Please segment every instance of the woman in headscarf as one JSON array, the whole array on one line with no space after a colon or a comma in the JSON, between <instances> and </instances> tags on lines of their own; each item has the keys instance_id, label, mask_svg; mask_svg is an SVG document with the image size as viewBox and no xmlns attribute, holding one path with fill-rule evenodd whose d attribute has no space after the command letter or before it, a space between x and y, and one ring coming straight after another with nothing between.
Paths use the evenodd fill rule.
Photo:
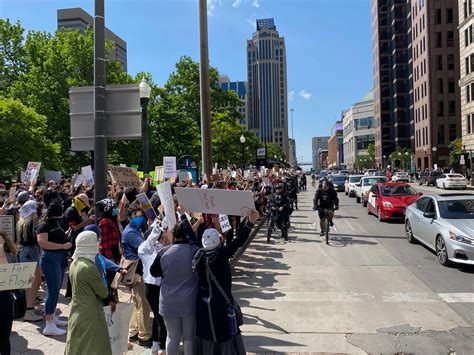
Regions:
<instances>
[{"instance_id":1,"label":"woman in headscarf","mask_svg":"<svg viewBox=\"0 0 474 355\"><path fill-rule=\"evenodd\" d=\"M102 305L102 300L107 298L109 294L107 289L102 280L96 264L96 257L99 251L99 244L96 233L89 231L85 231L80 233L76 239L76 248L71 266L69 271L73 289L69 322L69 326L65 354L71 355L78 354L96 354L107 355L112 354L106 321Z\"/></svg>"},{"instance_id":2,"label":"woman in headscarf","mask_svg":"<svg viewBox=\"0 0 474 355\"><path fill-rule=\"evenodd\" d=\"M198 291L196 315L197 355L246 355L245 349L233 308L234 302L232 294L232 275L229 260L248 238L253 227L259 218L259 213L254 209L248 217L248 221L239 230L237 237L223 247L224 237L215 229L206 229L202 238L203 248L197 252L193 261L193 269L198 273ZM229 317L230 313L234 313L234 318Z\"/></svg>"}]
</instances>

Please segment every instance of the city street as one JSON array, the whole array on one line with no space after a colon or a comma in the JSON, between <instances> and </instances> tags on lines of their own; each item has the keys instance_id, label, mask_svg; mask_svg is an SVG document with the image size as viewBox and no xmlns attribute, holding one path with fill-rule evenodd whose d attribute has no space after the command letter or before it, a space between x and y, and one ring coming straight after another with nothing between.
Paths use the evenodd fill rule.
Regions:
<instances>
[{"instance_id":1,"label":"city street","mask_svg":"<svg viewBox=\"0 0 474 355\"><path fill-rule=\"evenodd\" d=\"M239 263L234 280L234 290L241 303L245 317L244 336L248 351L355 353L390 353L403 352L421 354L473 354L474 350L472 339L474 319L474 268L459 266L448 268L440 265L434 253L419 244L412 245L406 242L403 223L399 222L379 223L375 216L369 216L365 208L339 192L340 206L329 246L325 244L316 229L316 212L312 211L313 189L300 194L300 210L293 213L289 244L277 239L268 245L263 235L255 240ZM425 194L441 192L437 188L413 186Z\"/></svg>"}]
</instances>

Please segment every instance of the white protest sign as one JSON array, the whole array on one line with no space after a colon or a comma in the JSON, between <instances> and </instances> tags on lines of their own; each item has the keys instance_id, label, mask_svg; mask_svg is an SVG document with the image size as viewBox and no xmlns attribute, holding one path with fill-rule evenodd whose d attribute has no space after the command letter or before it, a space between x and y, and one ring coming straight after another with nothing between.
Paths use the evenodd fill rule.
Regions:
<instances>
[{"instance_id":1,"label":"white protest sign","mask_svg":"<svg viewBox=\"0 0 474 355\"><path fill-rule=\"evenodd\" d=\"M130 167L120 167L109 165L108 169L113 181L119 186L122 187L134 186L140 189L141 185L141 181L137 174L136 170Z\"/></svg>"},{"instance_id":2,"label":"white protest sign","mask_svg":"<svg viewBox=\"0 0 474 355\"><path fill-rule=\"evenodd\" d=\"M250 175L250 171L249 170L245 170L244 173L244 178L247 179Z\"/></svg>"},{"instance_id":3,"label":"white protest sign","mask_svg":"<svg viewBox=\"0 0 474 355\"><path fill-rule=\"evenodd\" d=\"M162 166L156 166L155 169L154 181L161 182L164 180L164 167Z\"/></svg>"},{"instance_id":4,"label":"white protest sign","mask_svg":"<svg viewBox=\"0 0 474 355\"><path fill-rule=\"evenodd\" d=\"M177 223L176 218L175 207L172 193L171 189L171 185L169 181L167 181L162 183L157 186L157 191L159 195L161 204L165 207L165 214L169 224L169 228L173 228Z\"/></svg>"},{"instance_id":5,"label":"white protest sign","mask_svg":"<svg viewBox=\"0 0 474 355\"><path fill-rule=\"evenodd\" d=\"M119 164L120 167L126 167L126 164L120 163L122 164Z\"/></svg>"},{"instance_id":6,"label":"white protest sign","mask_svg":"<svg viewBox=\"0 0 474 355\"><path fill-rule=\"evenodd\" d=\"M58 183L60 182L62 173L58 171L45 171L45 181L48 182L52 180Z\"/></svg>"},{"instance_id":7,"label":"white protest sign","mask_svg":"<svg viewBox=\"0 0 474 355\"><path fill-rule=\"evenodd\" d=\"M187 211L215 214L222 214L234 216L247 216L255 207L253 199L253 193L250 191L230 190L209 189L176 188L175 189L180 205L184 206Z\"/></svg>"},{"instance_id":8,"label":"white protest sign","mask_svg":"<svg viewBox=\"0 0 474 355\"><path fill-rule=\"evenodd\" d=\"M128 351L128 337L129 327L134 307L133 303L118 303L116 306L115 312L112 313L110 306L103 307L105 318L107 325L109 336L112 353L113 355L126 354Z\"/></svg>"},{"instance_id":9,"label":"white protest sign","mask_svg":"<svg viewBox=\"0 0 474 355\"><path fill-rule=\"evenodd\" d=\"M234 178L238 177L237 176L237 172L236 171L232 171L231 173L231 177Z\"/></svg>"},{"instance_id":10,"label":"white protest sign","mask_svg":"<svg viewBox=\"0 0 474 355\"><path fill-rule=\"evenodd\" d=\"M16 263L0 264L0 291L18 289L27 289L31 287L34 277L37 262L28 262L26 263Z\"/></svg>"},{"instance_id":11,"label":"white protest sign","mask_svg":"<svg viewBox=\"0 0 474 355\"><path fill-rule=\"evenodd\" d=\"M164 179L167 179L171 178L176 177L177 173L176 164L176 157L172 156L173 157L163 157L164 175Z\"/></svg>"},{"instance_id":12,"label":"white protest sign","mask_svg":"<svg viewBox=\"0 0 474 355\"><path fill-rule=\"evenodd\" d=\"M15 225L14 220L14 216L8 215L1 215L0 218L0 231L2 231L6 232L9 238L13 241L16 239L14 239Z\"/></svg>"},{"instance_id":13,"label":"white protest sign","mask_svg":"<svg viewBox=\"0 0 474 355\"><path fill-rule=\"evenodd\" d=\"M224 215L220 214L219 217L219 221L222 232L222 233L226 233L228 231L232 229L230 222L227 215Z\"/></svg>"},{"instance_id":14,"label":"white protest sign","mask_svg":"<svg viewBox=\"0 0 474 355\"><path fill-rule=\"evenodd\" d=\"M86 185L86 177L84 175L80 174L81 175L75 175L73 179L73 184L74 188L76 188L80 186L82 183L82 185Z\"/></svg>"},{"instance_id":15,"label":"white protest sign","mask_svg":"<svg viewBox=\"0 0 474 355\"><path fill-rule=\"evenodd\" d=\"M463 155L461 155L460 158L460 163L461 165L465 165L465 159Z\"/></svg>"},{"instance_id":16,"label":"white protest sign","mask_svg":"<svg viewBox=\"0 0 474 355\"><path fill-rule=\"evenodd\" d=\"M27 168L25 174L23 181L26 182L30 182L34 181L37 177L39 173L41 165L41 163L39 162L28 162Z\"/></svg>"},{"instance_id":17,"label":"white protest sign","mask_svg":"<svg viewBox=\"0 0 474 355\"><path fill-rule=\"evenodd\" d=\"M17 189L16 186L12 186L10 189L9 194L9 200L11 201L15 201L16 189Z\"/></svg>"},{"instance_id":18,"label":"white protest sign","mask_svg":"<svg viewBox=\"0 0 474 355\"><path fill-rule=\"evenodd\" d=\"M81 167L82 175L84 175L86 179L86 184L90 185L94 183L94 178L92 170L92 168L89 164L89 166Z\"/></svg>"}]
</instances>

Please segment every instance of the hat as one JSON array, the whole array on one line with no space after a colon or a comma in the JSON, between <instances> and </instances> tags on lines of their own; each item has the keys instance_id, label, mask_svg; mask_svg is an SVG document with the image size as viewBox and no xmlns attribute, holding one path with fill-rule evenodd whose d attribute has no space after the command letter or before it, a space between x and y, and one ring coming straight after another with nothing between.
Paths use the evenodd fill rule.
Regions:
<instances>
[{"instance_id":1,"label":"hat","mask_svg":"<svg viewBox=\"0 0 474 355\"><path fill-rule=\"evenodd\" d=\"M109 198L105 198L105 199L100 200L97 204L101 209L104 213L113 209L115 205L115 201L114 200Z\"/></svg>"},{"instance_id":2,"label":"hat","mask_svg":"<svg viewBox=\"0 0 474 355\"><path fill-rule=\"evenodd\" d=\"M88 207L90 208L89 197L84 193L82 194L80 194L76 197L79 199Z\"/></svg>"},{"instance_id":3,"label":"hat","mask_svg":"<svg viewBox=\"0 0 474 355\"><path fill-rule=\"evenodd\" d=\"M91 224L84 227L84 231L89 231L93 232L98 236L96 237L100 237L100 233L101 234L99 226L98 226L95 224Z\"/></svg>"},{"instance_id":4,"label":"hat","mask_svg":"<svg viewBox=\"0 0 474 355\"><path fill-rule=\"evenodd\" d=\"M23 204L29 200L31 199L31 197L28 191L23 191L18 194L17 200L19 204Z\"/></svg>"},{"instance_id":5,"label":"hat","mask_svg":"<svg viewBox=\"0 0 474 355\"><path fill-rule=\"evenodd\" d=\"M219 232L215 229L214 228L210 228L205 230L202 237L202 241L203 249L207 251L210 251L216 249L220 244L220 236Z\"/></svg>"},{"instance_id":6,"label":"hat","mask_svg":"<svg viewBox=\"0 0 474 355\"><path fill-rule=\"evenodd\" d=\"M47 212L47 216L48 218L61 217L63 212L62 208L59 204L55 203L53 203L48 207Z\"/></svg>"}]
</instances>

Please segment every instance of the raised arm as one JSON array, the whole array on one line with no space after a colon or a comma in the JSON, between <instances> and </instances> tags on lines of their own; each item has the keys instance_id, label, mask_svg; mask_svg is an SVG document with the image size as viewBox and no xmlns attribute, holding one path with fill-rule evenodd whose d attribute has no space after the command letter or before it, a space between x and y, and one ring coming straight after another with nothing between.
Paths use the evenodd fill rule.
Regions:
<instances>
[{"instance_id":1,"label":"raised arm","mask_svg":"<svg viewBox=\"0 0 474 355\"><path fill-rule=\"evenodd\" d=\"M253 210L248 217L248 221L245 224L243 228L240 228L239 232L236 238L234 239L227 245L223 249L223 255L228 259L232 257L238 249L245 243L249 236L252 230L254 225L258 220L260 216L257 210Z\"/></svg>"}]
</instances>

